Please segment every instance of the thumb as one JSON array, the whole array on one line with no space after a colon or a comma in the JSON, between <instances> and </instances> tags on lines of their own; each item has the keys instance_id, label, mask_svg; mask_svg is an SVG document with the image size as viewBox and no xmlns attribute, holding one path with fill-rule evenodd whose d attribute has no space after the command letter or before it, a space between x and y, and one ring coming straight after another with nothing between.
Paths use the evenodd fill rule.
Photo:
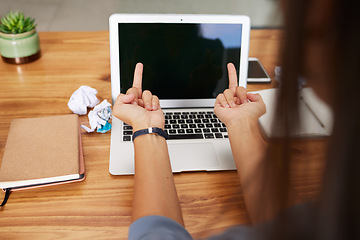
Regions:
<instances>
[{"instance_id":1,"label":"thumb","mask_svg":"<svg viewBox=\"0 0 360 240\"><path fill-rule=\"evenodd\" d=\"M135 98L135 94L131 94L133 93L129 94L120 94L117 99L116 102L119 104L127 104L133 102Z\"/></svg>"},{"instance_id":2,"label":"thumb","mask_svg":"<svg viewBox=\"0 0 360 240\"><path fill-rule=\"evenodd\" d=\"M248 92L247 97L251 102L259 102L263 103L263 100L261 96L259 95L261 94L256 93L258 94L249 93Z\"/></svg>"}]
</instances>

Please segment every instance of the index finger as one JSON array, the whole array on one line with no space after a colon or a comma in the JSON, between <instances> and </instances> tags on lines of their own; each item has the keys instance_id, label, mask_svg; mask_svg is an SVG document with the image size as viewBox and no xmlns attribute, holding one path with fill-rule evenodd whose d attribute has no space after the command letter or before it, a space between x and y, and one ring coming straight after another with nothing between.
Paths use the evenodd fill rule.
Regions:
<instances>
[{"instance_id":1,"label":"index finger","mask_svg":"<svg viewBox=\"0 0 360 240\"><path fill-rule=\"evenodd\" d=\"M143 64L141 63L137 63L135 67L133 83L133 87L137 88L140 94L137 95L141 96L142 88L142 82L143 68Z\"/></svg>"},{"instance_id":2,"label":"index finger","mask_svg":"<svg viewBox=\"0 0 360 240\"><path fill-rule=\"evenodd\" d=\"M229 79L229 89L233 91L235 94L236 88L238 86L237 81L237 77L236 70L234 64L230 63L227 64Z\"/></svg>"}]
</instances>

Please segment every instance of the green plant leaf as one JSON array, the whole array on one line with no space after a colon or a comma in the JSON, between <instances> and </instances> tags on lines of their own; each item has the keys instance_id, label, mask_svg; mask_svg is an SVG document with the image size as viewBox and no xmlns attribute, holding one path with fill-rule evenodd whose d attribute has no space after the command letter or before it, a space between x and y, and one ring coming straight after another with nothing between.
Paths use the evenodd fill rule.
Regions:
<instances>
[{"instance_id":1,"label":"green plant leaf","mask_svg":"<svg viewBox=\"0 0 360 240\"><path fill-rule=\"evenodd\" d=\"M24 22L25 25L27 25L31 22L31 18L29 17L27 17Z\"/></svg>"},{"instance_id":2,"label":"green plant leaf","mask_svg":"<svg viewBox=\"0 0 360 240\"><path fill-rule=\"evenodd\" d=\"M22 30L24 27L24 23L22 19L20 18L16 25L16 27L20 30Z\"/></svg>"},{"instance_id":3,"label":"green plant leaf","mask_svg":"<svg viewBox=\"0 0 360 240\"><path fill-rule=\"evenodd\" d=\"M5 26L9 26L9 23L6 18L3 18L2 20L2 24L7 25Z\"/></svg>"},{"instance_id":4,"label":"green plant leaf","mask_svg":"<svg viewBox=\"0 0 360 240\"><path fill-rule=\"evenodd\" d=\"M2 18L1 17L1 21L0 26L1 26L0 31L4 32L15 33L13 34L20 33L30 31L36 27L35 23L34 25L35 20L34 18L26 17L24 16L23 12L16 10L18 11L10 11L7 15Z\"/></svg>"},{"instance_id":5,"label":"green plant leaf","mask_svg":"<svg viewBox=\"0 0 360 240\"><path fill-rule=\"evenodd\" d=\"M15 20L12 18L8 18L8 21L10 25L14 26L15 24Z\"/></svg>"}]
</instances>

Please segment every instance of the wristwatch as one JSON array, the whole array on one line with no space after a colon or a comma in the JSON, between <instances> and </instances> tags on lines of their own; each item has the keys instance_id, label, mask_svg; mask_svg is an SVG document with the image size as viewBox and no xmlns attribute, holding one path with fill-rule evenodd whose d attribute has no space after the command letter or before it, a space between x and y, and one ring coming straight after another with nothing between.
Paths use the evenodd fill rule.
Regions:
<instances>
[{"instance_id":1,"label":"wristwatch","mask_svg":"<svg viewBox=\"0 0 360 240\"><path fill-rule=\"evenodd\" d=\"M132 141L134 141L135 138L142 135L154 133L166 139L166 140L168 139L168 135L163 129L156 127L150 127L148 128L139 130L133 133Z\"/></svg>"}]
</instances>

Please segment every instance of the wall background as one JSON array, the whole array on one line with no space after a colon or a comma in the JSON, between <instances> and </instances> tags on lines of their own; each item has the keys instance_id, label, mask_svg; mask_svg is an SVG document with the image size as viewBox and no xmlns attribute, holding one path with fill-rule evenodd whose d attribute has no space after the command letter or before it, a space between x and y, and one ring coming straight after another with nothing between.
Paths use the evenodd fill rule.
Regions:
<instances>
[{"instance_id":1,"label":"wall background","mask_svg":"<svg viewBox=\"0 0 360 240\"><path fill-rule=\"evenodd\" d=\"M108 17L113 13L160 13L205 14L237 14L250 16L253 28L277 28L282 26L282 18L278 6L278 0L0 0L0 16L2 16L10 10L21 10L26 15L36 18L37 26L37 31L91 31L108 30Z\"/></svg>"}]
</instances>

